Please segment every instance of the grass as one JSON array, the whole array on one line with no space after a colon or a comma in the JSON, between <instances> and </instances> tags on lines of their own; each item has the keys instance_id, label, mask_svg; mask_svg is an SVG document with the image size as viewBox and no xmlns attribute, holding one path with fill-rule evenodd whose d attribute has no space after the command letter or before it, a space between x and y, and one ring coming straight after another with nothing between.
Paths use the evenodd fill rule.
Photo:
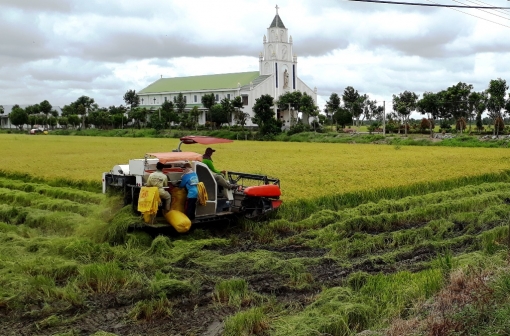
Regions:
<instances>
[{"instance_id":1,"label":"grass","mask_svg":"<svg viewBox=\"0 0 510 336\"><path fill-rule=\"evenodd\" d=\"M228 318L225 322L225 327L224 336L244 336L261 334L269 328L268 320L269 320L262 307L256 307L239 313L233 316Z\"/></svg>"},{"instance_id":2,"label":"grass","mask_svg":"<svg viewBox=\"0 0 510 336\"><path fill-rule=\"evenodd\" d=\"M150 321L158 319L163 319L172 316L173 312L172 308L173 306L172 302L168 300L165 296L160 296L159 298L153 299L148 300L138 301L134 307L129 311L128 316L135 320L143 320Z\"/></svg>"},{"instance_id":3,"label":"grass","mask_svg":"<svg viewBox=\"0 0 510 336\"><path fill-rule=\"evenodd\" d=\"M248 288L248 283L243 279L231 279L227 280L221 281L215 285L214 296L216 300L220 303L231 305L238 306L249 304L252 299L249 293Z\"/></svg>"}]
</instances>

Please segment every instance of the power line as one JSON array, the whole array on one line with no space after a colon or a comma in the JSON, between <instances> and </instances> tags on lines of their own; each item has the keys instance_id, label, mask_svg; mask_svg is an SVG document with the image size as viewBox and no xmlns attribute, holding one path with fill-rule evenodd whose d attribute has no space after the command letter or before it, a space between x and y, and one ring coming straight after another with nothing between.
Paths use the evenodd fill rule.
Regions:
<instances>
[{"instance_id":1,"label":"power line","mask_svg":"<svg viewBox=\"0 0 510 336\"><path fill-rule=\"evenodd\" d=\"M486 19L482 17L478 16L462 11L455 8L449 8L451 9L467 15L468 15L484 20L493 23L509 28L510 28L510 26L505 25L491 20ZM430 0L426 0L432 3L436 4L436 3Z\"/></svg>"},{"instance_id":2,"label":"power line","mask_svg":"<svg viewBox=\"0 0 510 336\"><path fill-rule=\"evenodd\" d=\"M454 5L432 4L423 3L401 2L389 1L379 0L346 0L349 1L359 2L380 3L389 4L406 5L419 6L438 7L455 8L478 9L510 9L510 7L499 7L471 6L464 6Z\"/></svg>"},{"instance_id":3,"label":"power line","mask_svg":"<svg viewBox=\"0 0 510 336\"><path fill-rule=\"evenodd\" d=\"M478 9L481 11L489 14L494 15L501 18L508 20L510 20L510 18L499 15L495 13L490 13L492 12L482 9ZM453 1L461 4L465 4L461 2L456 0L451 0Z\"/></svg>"},{"instance_id":4,"label":"power line","mask_svg":"<svg viewBox=\"0 0 510 336\"><path fill-rule=\"evenodd\" d=\"M465 1L473 3L477 5L478 5L482 4L491 6L492 5L485 2L478 0L473 1L471 0L467 0ZM501 10L495 9L495 11L506 15L509 15L510 11L505 9Z\"/></svg>"}]
</instances>

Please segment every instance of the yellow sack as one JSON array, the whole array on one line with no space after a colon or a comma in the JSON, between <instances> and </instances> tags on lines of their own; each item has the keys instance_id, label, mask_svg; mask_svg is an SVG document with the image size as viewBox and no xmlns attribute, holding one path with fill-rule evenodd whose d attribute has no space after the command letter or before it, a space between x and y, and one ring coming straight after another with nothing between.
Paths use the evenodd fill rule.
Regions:
<instances>
[{"instance_id":1,"label":"yellow sack","mask_svg":"<svg viewBox=\"0 0 510 336\"><path fill-rule=\"evenodd\" d=\"M189 218L183 213L179 211L175 210L172 210L164 214L164 216L168 223L173 226L176 230L177 232L182 233L188 232L191 226L191 222Z\"/></svg>"},{"instance_id":2,"label":"yellow sack","mask_svg":"<svg viewBox=\"0 0 510 336\"><path fill-rule=\"evenodd\" d=\"M183 213L185 212L185 205L187 196L187 192L185 188L180 188L176 187L170 190L171 197L171 205L170 209L179 211Z\"/></svg>"},{"instance_id":3,"label":"yellow sack","mask_svg":"<svg viewBox=\"0 0 510 336\"><path fill-rule=\"evenodd\" d=\"M142 187L140 191L138 202L137 210L143 214L143 218L146 223L152 222L152 221L155 216L157 212L160 201L159 191L157 187Z\"/></svg>"},{"instance_id":4,"label":"yellow sack","mask_svg":"<svg viewBox=\"0 0 510 336\"><path fill-rule=\"evenodd\" d=\"M198 203L203 206L204 206L207 204L208 196L205 186L203 182L199 182L197 186L198 188Z\"/></svg>"}]
</instances>

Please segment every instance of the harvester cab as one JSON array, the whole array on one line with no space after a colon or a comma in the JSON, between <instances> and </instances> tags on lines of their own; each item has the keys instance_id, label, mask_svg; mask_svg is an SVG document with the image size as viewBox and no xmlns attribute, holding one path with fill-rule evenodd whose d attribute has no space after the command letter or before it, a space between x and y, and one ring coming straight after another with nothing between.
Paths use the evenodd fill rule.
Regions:
<instances>
[{"instance_id":1,"label":"harvester cab","mask_svg":"<svg viewBox=\"0 0 510 336\"><path fill-rule=\"evenodd\" d=\"M242 216L252 219L260 218L278 209L282 202L280 198L281 194L279 179L257 174L229 171L225 172L225 178L229 183L239 186L233 190L219 186L213 172L202 161L202 155L195 152L181 151L181 144L198 144L209 145L233 142L232 140L205 136L186 136L181 138L178 147L171 152L156 152L148 153L142 158L129 160L129 164L121 164L114 166L110 172L103 173L103 193L113 190L121 192L124 197L124 204L132 206L134 211L138 213L138 201L141 188L145 186L149 175L156 170L156 165L159 161L164 165L163 172L168 178L169 182L168 190L171 194L177 187L182 177L184 164L189 162L197 175L199 180L204 185L207 195L205 203L196 207L196 216L191 224L215 221L222 219ZM150 226L168 226L157 221L146 224Z\"/></svg>"}]
</instances>

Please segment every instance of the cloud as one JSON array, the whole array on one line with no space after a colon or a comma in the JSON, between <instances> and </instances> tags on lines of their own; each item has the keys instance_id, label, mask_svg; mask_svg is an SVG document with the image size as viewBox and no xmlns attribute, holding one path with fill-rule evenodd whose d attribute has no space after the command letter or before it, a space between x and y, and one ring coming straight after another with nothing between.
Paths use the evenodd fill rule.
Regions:
<instances>
[{"instance_id":1,"label":"cloud","mask_svg":"<svg viewBox=\"0 0 510 336\"><path fill-rule=\"evenodd\" d=\"M53 50L48 46L49 40L46 36L32 26L28 25L27 22L36 21L35 17L28 15L26 17L27 23L20 20L15 20L4 13L0 15L0 31L5 32L0 35L0 66L5 66L15 64L19 64L28 61L50 57L57 54L57 50Z\"/></svg>"},{"instance_id":2,"label":"cloud","mask_svg":"<svg viewBox=\"0 0 510 336\"><path fill-rule=\"evenodd\" d=\"M0 4L0 30L10 34L0 34L0 104L32 104L47 99L54 105L68 104L82 95L91 96L102 106L123 104L122 96L129 89L140 90L159 78L258 70L258 54L263 49L262 40L275 14L275 3L268 1L225 0L220 3L203 0L178 1L90 0L49 0L45 1L3 0ZM334 0L296 1L281 0L279 14L294 40L293 50L298 56L298 75L309 86L318 88L320 102L327 100L332 92L342 93L345 86L352 86L376 99L390 101L392 95L407 90L418 92L442 90L461 81L473 84L478 91L485 89L491 79L500 77L509 80L510 41L507 28L448 9L427 8L360 3ZM489 19L489 15L473 9L470 13Z\"/></svg>"},{"instance_id":3,"label":"cloud","mask_svg":"<svg viewBox=\"0 0 510 336\"><path fill-rule=\"evenodd\" d=\"M27 67L26 72L35 80L46 81L69 82L81 82L90 83L98 78L107 76L111 74L111 69L110 69L102 63L84 62L78 59L60 58L51 60L34 62Z\"/></svg>"},{"instance_id":4,"label":"cloud","mask_svg":"<svg viewBox=\"0 0 510 336\"><path fill-rule=\"evenodd\" d=\"M72 1L66 0L46 0L42 1L24 0L3 0L0 3L0 10L14 9L32 12L70 12L72 7Z\"/></svg>"}]
</instances>

